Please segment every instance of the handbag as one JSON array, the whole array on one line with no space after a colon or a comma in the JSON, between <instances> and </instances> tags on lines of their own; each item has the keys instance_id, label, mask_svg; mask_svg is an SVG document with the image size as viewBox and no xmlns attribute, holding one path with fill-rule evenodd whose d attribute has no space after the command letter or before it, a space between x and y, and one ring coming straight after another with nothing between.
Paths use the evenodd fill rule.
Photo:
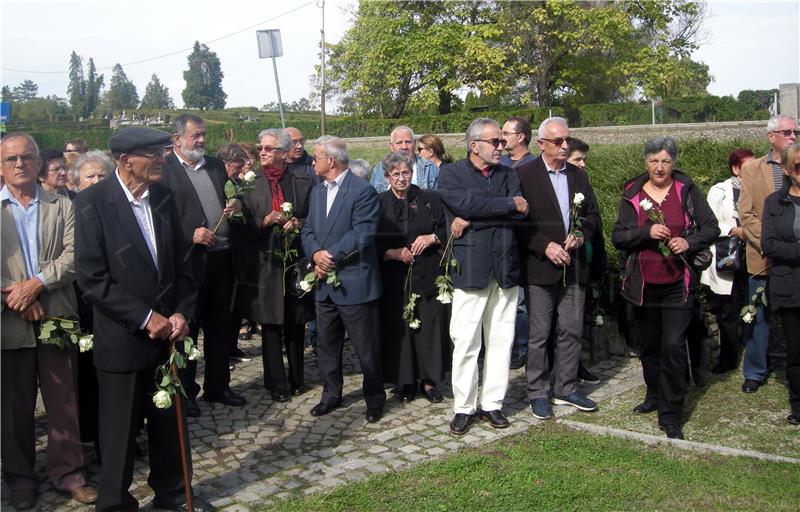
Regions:
<instances>
[{"instance_id":1,"label":"handbag","mask_svg":"<svg viewBox=\"0 0 800 512\"><path fill-rule=\"evenodd\" d=\"M716 261L716 271L723 273L732 273L743 269L743 245L737 236L724 236L717 239L715 243Z\"/></svg>"},{"instance_id":2,"label":"handbag","mask_svg":"<svg viewBox=\"0 0 800 512\"><path fill-rule=\"evenodd\" d=\"M689 263L692 268L699 273L709 268L712 262L713 258L711 251L708 247L691 254ZM690 193L687 197L687 211L690 221L689 227L686 231L687 236L688 235L699 231L694 213L693 204Z\"/></svg>"}]
</instances>

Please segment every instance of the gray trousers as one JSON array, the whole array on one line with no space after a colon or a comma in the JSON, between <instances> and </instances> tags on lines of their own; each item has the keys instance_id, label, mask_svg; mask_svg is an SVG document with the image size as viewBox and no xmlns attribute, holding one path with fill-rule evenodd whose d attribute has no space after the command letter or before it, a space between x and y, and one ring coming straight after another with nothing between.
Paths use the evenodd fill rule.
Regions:
<instances>
[{"instance_id":1,"label":"gray trousers","mask_svg":"<svg viewBox=\"0 0 800 512\"><path fill-rule=\"evenodd\" d=\"M530 325L526 371L528 399L548 398L551 390L550 386L549 363L546 349L555 310L558 314L556 337L553 394L563 396L569 395L578 389L578 368L580 360L584 310L585 288L576 283L570 283L566 288L559 282L549 286L528 285L526 289Z\"/></svg>"}]
</instances>

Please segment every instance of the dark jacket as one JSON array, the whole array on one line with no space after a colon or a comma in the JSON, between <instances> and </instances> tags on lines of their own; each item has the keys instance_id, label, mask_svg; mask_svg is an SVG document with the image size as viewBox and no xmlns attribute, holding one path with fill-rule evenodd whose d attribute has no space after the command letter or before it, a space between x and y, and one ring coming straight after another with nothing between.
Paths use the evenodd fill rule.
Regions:
<instances>
[{"instance_id":1,"label":"dark jacket","mask_svg":"<svg viewBox=\"0 0 800 512\"><path fill-rule=\"evenodd\" d=\"M94 309L94 362L97 368L109 372L132 372L165 362L168 344L165 340L154 341L139 327L151 309L167 317L180 312L189 322L194 312L197 290L182 259L189 246L179 227L179 217L169 189L157 183L149 186L150 201L156 238L158 265L157 269L117 176L113 175L77 195L75 202L75 249L78 285Z\"/></svg>"},{"instance_id":2,"label":"dark jacket","mask_svg":"<svg viewBox=\"0 0 800 512\"><path fill-rule=\"evenodd\" d=\"M468 158L442 167L439 177L439 192L445 205L448 227L456 216L468 220L471 224L462 237L453 242L453 254L460 264L461 272L452 271L454 288L470 290L487 288L491 276L504 289L519 285L521 280L518 248L514 230L525 217L514 208L512 197L522 195L518 175L512 168L500 165L492 166L493 174L491 179L487 180Z\"/></svg>"},{"instance_id":3,"label":"dark jacket","mask_svg":"<svg viewBox=\"0 0 800 512\"><path fill-rule=\"evenodd\" d=\"M563 268L555 265L545 256L545 251L550 242L562 244L569 226L565 226L556 194L549 177L545 163L541 156L529 162L521 165L516 170L519 176L523 195L528 202L530 208L528 217L518 230L523 262L523 276L528 284L541 285L551 285L560 282L563 277ZM582 219L582 229L584 240L593 240L600 224L599 213L586 172L567 162L565 171L568 185L568 197L571 205L576 193L582 193L585 197L578 211L578 217ZM567 269L567 279L586 285L589 275L585 246L571 253L572 262Z\"/></svg>"},{"instance_id":4,"label":"dark jacket","mask_svg":"<svg viewBox=\"0 0 800 512\"><path fill-rule=\"evenodd\" d=\"M788 195L788 185L784 184L781 190L775 192L768 196L765 201L763 216L761 220L761 248L764 255L770 259L771 265L769 272L769 283L768 287L769 297L768 303L774 308L791 308L800 307L800 244L794 233L794 221L797 210Z\"/></svg>"},{"instance_id":5,"label":"dark jacket","mask_svg":"<svg viewBox=\"0 0 800 512\"><path fill-rule=\"evenodd\" d=\"M318 183L322 180L316 174L314 170L313 163L314 162L313 157L303 150L303 155L296 161L286 165L287 170L299 170L313 180L314 185Z\"/></svg>"},{"instance_id":6,"label":"dark jacket","mask_svg":"<svg viewBox=\"0 0 800 512\"><path fill-rule=\"evenodd\" d=\"M212 230L218 219L206 219L200 200L182 165L174 153L170 153L162 167L162 177L160 182L171 190L179 213L179 225L185 238L191 242L195 229L202 226ZM202 287L205 276L206 264L206 246L192 244L189 251L184 256L185 261L190 264L191 273L196 282L198 287ZM209 156L205 156L205 167L223 206L226 202L224 191L224 186L228 178L222 160Z\"/></svg>"},{"instance_id":7,"label":"dark jacket","mask_svg":"<svg viewBox=\"0 0 800 512\"><path fill-rule=\"evenodd\" d=\"M622 296L627 300L637 305L642 305L644 284L639 260L641 251L649 245L655 249L657 242L650 238L650 224L639 227L639 215L646 215L641 209L639 203L641 199L640 193L643 186L649 179L648 173L644 173L625 184L617 219L612 228L612 242L619 251L625 251L627 258L623 271ZM707 202L705 196L689 177L676 169L673 173L673 177L684 214L684 232L682 236L688 241L689 249L685 256L688 261L692 254L709 247L719 234L719 229L716 217ZM688 298L689 292L697 288L699 281L697 273L688 265L684 270L683 280L685 292L684 299ZM698 230L691 234L686 234L690 221L687 206L687 197L691 197Z\"/></svg>"}]
</instances>

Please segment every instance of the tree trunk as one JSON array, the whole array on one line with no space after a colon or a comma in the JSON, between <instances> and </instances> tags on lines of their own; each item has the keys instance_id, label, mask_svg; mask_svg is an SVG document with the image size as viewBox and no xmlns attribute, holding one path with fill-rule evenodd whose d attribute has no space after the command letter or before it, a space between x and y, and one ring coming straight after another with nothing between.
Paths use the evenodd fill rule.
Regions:
<instances>
[{"instance_id":1,"label":"tree trunk","mask_svg":"<svg viewBox=\"0 0 800 512\"><path fill-rule=\"evenodd\" d=\"M439 96L438 113L442 115L451 113L452 109L452 95L451 91L444 89L440 88L438 95Z\"/></svg>"}]
</instances>

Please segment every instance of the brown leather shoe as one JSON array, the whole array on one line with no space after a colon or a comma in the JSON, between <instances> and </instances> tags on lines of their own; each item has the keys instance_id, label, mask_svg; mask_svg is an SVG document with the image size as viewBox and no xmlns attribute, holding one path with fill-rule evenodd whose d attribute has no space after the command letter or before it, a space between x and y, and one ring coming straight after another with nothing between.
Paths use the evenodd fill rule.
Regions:
<instances>
[{"instance_id":1,"label":"brown leather shoe","mask_svg":"<svg viewBox=\"0 0 800 512\"><path fill-rule=\"evenodd\" d=\"M85 504L90 504L95 502L97 498L97 493L93 488L86 484L70 491L70 494L72 498L80 503Z\"/></svg>"}]
</instances>

